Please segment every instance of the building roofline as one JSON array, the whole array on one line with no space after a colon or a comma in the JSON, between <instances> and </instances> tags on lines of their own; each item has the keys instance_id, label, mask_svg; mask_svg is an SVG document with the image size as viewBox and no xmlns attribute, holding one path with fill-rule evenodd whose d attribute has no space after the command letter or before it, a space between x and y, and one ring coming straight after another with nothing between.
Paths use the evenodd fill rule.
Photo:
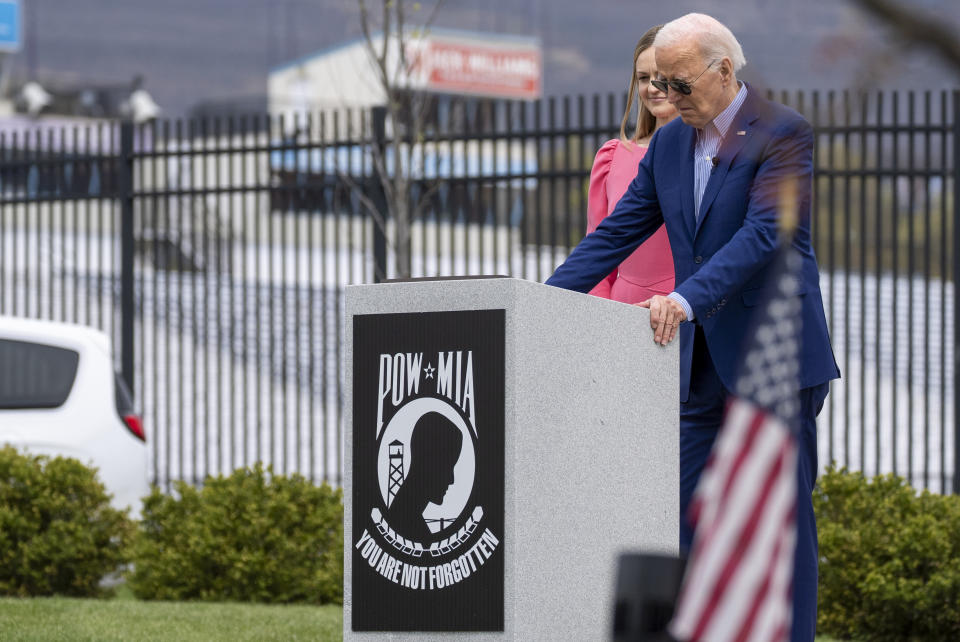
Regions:
<instances>
[{"instance_id":1,"label":"building roofline","mask_svg":"<svg viewBox=\"0 0 960 642\"><path fill-rule=\"evenodd\" d=\"M364 44L364 37L359 37L342 43L301 56L293 60L281 63L269 69L269 73L273 73L300 66L314 59L334 53L354 46L358 44ZM376 32L371 35L374 40L382 36L382 32Z\"/></svg>"}]
</instances>

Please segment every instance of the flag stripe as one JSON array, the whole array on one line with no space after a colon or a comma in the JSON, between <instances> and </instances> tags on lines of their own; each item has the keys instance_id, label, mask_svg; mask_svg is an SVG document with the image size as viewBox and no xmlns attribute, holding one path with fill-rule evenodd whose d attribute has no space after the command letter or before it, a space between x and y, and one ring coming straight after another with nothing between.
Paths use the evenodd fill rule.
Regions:
<instances>
[{"instance_id":1,"label":"flag stripe","mask_svg":"<svg viewBox=\"0 0 960 642\"><path fill-rule=\"evenodd\" d=\"M783 465L775 481L773 490L768 497L755 533L734 575L722 595L722 600L710 630L723 632L728 639L734 635L747 615L751 604L743 598L754 593L768 571L769 560L778 541L783 539L784 532L783 528L784 520L793 510L795 505L794 497L796 490L794 479L796 472L791 466L791 459L795 456L792 445L786 445L783 459Z\"/></svg>"},{"instance_id":2,"label":"flag stripe","mask_svg":"<svg viewBox=\"0 0 960 642\"><path fill-rule=\"evenodd\" d=\"M703 474L706 478L697 488L691 506L691 523L697 525L704 505L713 507L712 513L701 516L710 524L716 517L716 512L729 495L729 490L736 477L735 473L739 468L748 450L753 444L756 433L764 420L764 413L757 413L752 404L736 400L729 407L729 415L723 430L734 433L723 439L718 439L716 450L710 455L716 457L714 466L708 463ZM724 491L721 497L715 497L707 501L706 493L715 491L720 485L713 480L727 479L727 483L723 484ZM746 443L742 443L741 431L748 429L748 438Z\"/></svg>"},{"instance_id":3,"label":"flag stripe","mask_svg":"<svg viewBox=\"0 0 960 642\"><path fill-rule=\"evenodd\" d=\"M792 580L796 538L795 524L796 514L795 510L788 514L789 521L784 525L784 544L780 552L773 583L753 627L751 642L774 642L788 639L793 607L790 598L792 594Z\"/></svg>"},{"instance_id":4,"label":"flag stripe","mask_svg":"<svg viewBox=\"0 0 960 642\"><path fill-rule=\"evenodd\" d=\"M796 496L796 445L790 432L777 418L766 416L764 412L741 400L738 405L751 409L750 415L739 413L740 421L726 426L720 438L751 446L751 450L742 449L726 459L738 461L738 465L728 466L730 473L726 479L719 479L715 469L703 495L708 496L711 489L725 488L724 501L713 502L712 512L720 518L699 524L693 554L699 563L686 582L672 630L676 636L689 639L730 640L748 630L760 609L765 616L763 629L769 632L771 626L786 632L790 614L782 600L768 599L768 604L753 604L742 599L743 595L758 595L762 599L771 598L771 592L790 593L784 585L791 575L795 543L793 534ZM758 590L772 572L776 574L775 591ZM782 564L770 569L770 559L777 559L777 550L789 553L780 557ZM770 641L774 638L754 635L751 639ZM716 453L724 448L718 443ZM746 441L743 434L752 434ZM771 612L770 603L777 607Z\"/></svg>"},{"instance_id":5,"label":"flag stripe","mask_svg":"<svg viewBox=\"0 0 960 642\"><path fill-rule=\"evenodd\" d=\"M705 607L707 598L706 585L721 572L725 559L734 545L738 532L738 525L748 518L757 493L761 491L770 465L770 460L776 456L781 446L780 433L773 429L761 431L760 439L755 441L753 450L746 466L739 471L737 484L731 501L724 503L712 501L715 506L710 512L717 517L712 520L705 520L698 525L692 557L697 558L698 563L691 567L689 585L702 588L692 590L687 598L690 610L699 611ZM739 402L741 406L750 409L750 415L739 414L743 421L741 425L727 425L718 440L740 443L741 426L750 424L757 411L749 402ZM713 476L705 484L713 488L719 488L723 481Z\"/></svg>"},{"instance_id":6,"label":"flag stripe","mask_svg":"<svg viewBox=\"0 0 960 642\"><path fill-rule=\"evenodd\" d=\"M781 562L782 552L789 547L786 538L777 538L767 565L767 571L763 576L763 582L757 587L750 604L750 609L743 620L741 628L734 642L747 642L753 629L758 621L758 616L763 606L769 607L771 603L767 599L775 582L775 576L782 574L784 566ZM781 527L787 529L795 519L795 510L789 510L786 514Z\"/></svg>"},{"instance_id":7,"label":"flag stripe","mask_svg":"<svg viewBox=\"0 0 960 642\"><path fill-rule=\"evenodd\" d=\"M750 452L756 440L761 427L766 422L767 418L765 414L758 411L750 423L745 435L743 444L738 453L732 468L728 475L720 500L724 502L728 501L732 487L738 478L738 474Z\"/></svg>"},{"instance_id":8,"label":"flag stripe","mask_svg":"<svg viewBox=\"0 0 960 642\"><path fill-rule=\"evenodd\" d=\"M694 631L693 639L701 639L711 620L733 574L737 570L747 548L751 544L762 512L766 505L767 499L773 489L775 481L783 465L783 452L775 460L763 485L759 496L753 506L749 517L743 526L732 550L727 552L725 566L717 578L710 592L708 602Z\"/></svg>"}]
</instances>

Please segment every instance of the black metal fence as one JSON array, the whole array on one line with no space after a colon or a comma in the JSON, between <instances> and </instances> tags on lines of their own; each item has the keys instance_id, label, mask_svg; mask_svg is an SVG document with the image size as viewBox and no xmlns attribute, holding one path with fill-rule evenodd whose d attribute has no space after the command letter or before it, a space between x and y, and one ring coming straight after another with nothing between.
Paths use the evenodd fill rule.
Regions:
<instances>
[{"instance_id":1,"label":"black metal fence","mask_svg":"<svg viewBox=\"0 0 960 642\"><path fill-rule=\"evenodd\" d=\"M409 269L412 277L499 273L542 282L584 234L588 175L595 150L620 129L621 97L582 96L531 103L479 103L474 111L438 116L419 140L407 143L405 162L390 158L390 134L378 111L348 111L295 119L260 116L219 120L41 125L28 132L0 131L0 313L83 323L103 328L115 339L119 362L146 417L153 481L190 480L259 461L337 484L342 480L342 299L344 286L396 275L398 221L380 222L384 194L373 149L383 149L388 172L403 172L410 182ZM808 116L816 130L814 235L831 334L844 378L834 384L820 420L820 462L834 461L870 473L893 471L932 491L959 491L956 350L959 334L953 284L960 278L958 212L960 197L960 93L870 94L800 92L775 96Z\"/></svg>"}]
</instances>

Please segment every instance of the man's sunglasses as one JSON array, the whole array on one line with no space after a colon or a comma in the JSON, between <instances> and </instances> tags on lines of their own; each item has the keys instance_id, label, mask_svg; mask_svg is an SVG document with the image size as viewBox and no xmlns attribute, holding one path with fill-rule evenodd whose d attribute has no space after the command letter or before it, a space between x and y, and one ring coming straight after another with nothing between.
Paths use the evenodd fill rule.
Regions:
<instances>
[{"instance_id":1,"label":"man's sunglasses","mask_svg":"<svg viewBox=\"0 0 960 642\"><path fill-rule=\"evenodd\" d=\"M650 83L660 91L666 94L669 87L683 95L690 95L692 92L692 85L714 64L719 60L712 60L707 66L693 81L689 83L681 80L651 80Z\"/></svg>"}]
</instances>

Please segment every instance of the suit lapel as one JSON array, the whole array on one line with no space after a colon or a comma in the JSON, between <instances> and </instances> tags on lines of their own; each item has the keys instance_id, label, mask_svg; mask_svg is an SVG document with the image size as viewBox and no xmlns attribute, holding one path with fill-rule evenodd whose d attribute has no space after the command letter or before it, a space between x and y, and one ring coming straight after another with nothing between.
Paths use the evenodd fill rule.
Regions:
<instances>
[{"instance_id":1,"label":"suit lapel","mask_svg":"<svg viewBox=\"0 0 960 642\"><path fill-rule=\"evenodd\" d=\"M680 167L681 199L684 223L692 240L694 238L696 221L694 198L694 162L693 158L694 152L695 129L684 125L681 130L679 149L682 153Z\"/></svg>"},{"instance_id":2,"label":"suit lapel","mask_svg":"<svg viewBox=\"0 0 960 642\"><path fill-rule=\"evenodd\" d=\"M748 86L748 95L723 139L718 155L718 164L709 177L701 203L699 220L697 220L694 235L698 234L703 224L730 168L737 155L752 135L752 125L759 118L754 101L751 90Z\"/></svg>"}]
</instances>

